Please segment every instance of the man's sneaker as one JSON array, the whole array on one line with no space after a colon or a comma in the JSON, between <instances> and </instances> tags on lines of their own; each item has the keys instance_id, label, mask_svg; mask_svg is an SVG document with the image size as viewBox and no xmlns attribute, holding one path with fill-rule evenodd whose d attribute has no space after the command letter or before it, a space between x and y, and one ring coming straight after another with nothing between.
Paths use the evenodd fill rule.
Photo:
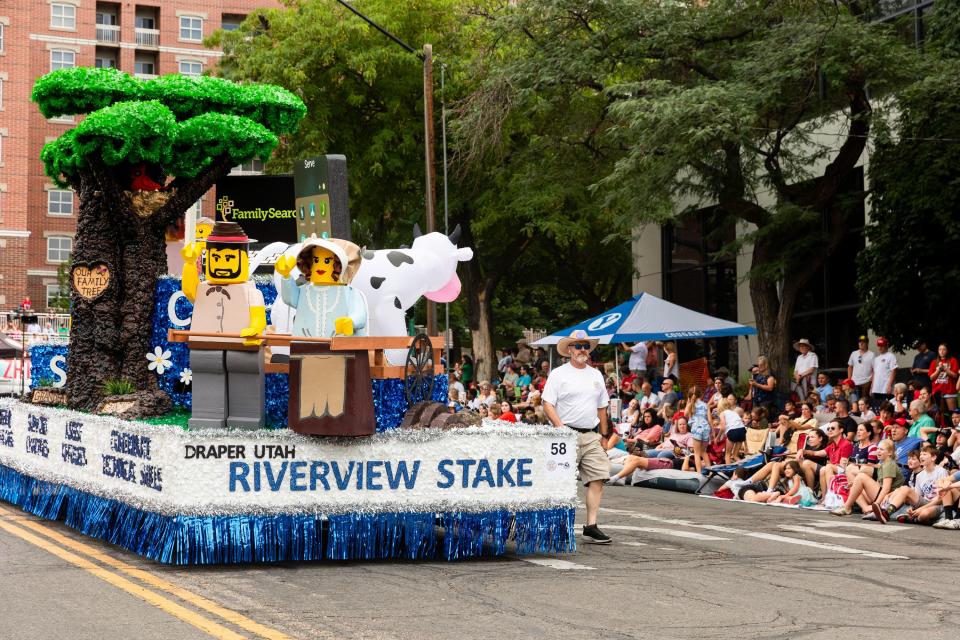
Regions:
<instances>
[{"instance_id":1,"label":"man's sneaker","mask_svg":"<svg viewBox=\"0 0 960 640\"><path fill-rule=\"evenodd\" d=\"M584 525L582 533L583 536L588 539L588 542L596 544L608 544L612 542L611 538L602 532L596 524L592 525Z\"/></svg>"},{"instance_id":2,"label":"man's sneaker","mask_svg":"<svg viewBox=\"0 0 960 640\"><path fill-rule=\"evenodd\" d=\"M889 519L889 514L887 510L882 507L878 503L874 502L872 505L873 514L876 520L882 524L886 524Z\"/></svg>"},{"instance_id":3,"label":"man's sneaker","mask_svg":"<svg viewBox=\"0 0 960 640\"><path fill-rule=\"evenodd\" d=\"M960 519L955 518L947 521L946 525L942 528L946 529L955 530L960 530Z\"/></svg>"},{"instance_id":4,"label":"man's sneaker","mask_svg":"<svg viewBox=\"0 0 960 640\"><path fill-rule=\"evenodd\" d=\"M872 521L876 521L878 520L875 514L872 512L862 516L862 520Z\"/></svg>"},{"instance_id":5,"label":"man's sneaker","mask_svg":"<svg viewBox=\"0 0 960 640\"><path fill-rule=\"evenodd\" d=\"M939 529L946 529L951 528L949 524L953 521L945 517L947 516L942 516L935 522L934 522L932 526Z\"/></svg>"}]
</instances>

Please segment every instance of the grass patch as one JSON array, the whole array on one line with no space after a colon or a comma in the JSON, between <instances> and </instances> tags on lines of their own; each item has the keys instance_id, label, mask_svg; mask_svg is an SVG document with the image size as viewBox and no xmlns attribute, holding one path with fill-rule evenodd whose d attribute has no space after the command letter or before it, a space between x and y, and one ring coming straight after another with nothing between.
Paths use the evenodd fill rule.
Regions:
<instances>
[{"instance_id":1,"label":"grass patch","mask_svg":"<svg viewBox=\"0 0 960 640\"><path fill-rule=\"evenodd\" d=\"M192 413L184 408L175 408L174 410L161 416L140 419L136 421L151 424L167 424L177 426L184 430L188 430L188 422Z\"/></svg>"}]
</instances>

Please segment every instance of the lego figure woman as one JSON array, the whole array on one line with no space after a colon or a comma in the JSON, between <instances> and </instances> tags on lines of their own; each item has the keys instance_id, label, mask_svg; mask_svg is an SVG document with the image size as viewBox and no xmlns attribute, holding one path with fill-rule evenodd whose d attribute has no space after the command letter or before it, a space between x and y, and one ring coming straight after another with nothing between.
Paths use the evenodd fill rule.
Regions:
<instances>
[{"instance_id":1,"label":"lego figure woman","mask_svg":"<svg viewBox=\"0 0 960 640\"><path fill-rule=\"evenodd\" d=\"M367 305L363 294L349 285L359 268L361 260L359 246L347 241L336 239L321 239L313 237L305 241L295 260L292 256L280 257L275 266L276 271L282 275L281 296L286 304L297 309L292 331L293 335L316 337L367 335ZM295 264L303 275L303 281L295 281L289 276Z\"/></svg>"}]
</instances>

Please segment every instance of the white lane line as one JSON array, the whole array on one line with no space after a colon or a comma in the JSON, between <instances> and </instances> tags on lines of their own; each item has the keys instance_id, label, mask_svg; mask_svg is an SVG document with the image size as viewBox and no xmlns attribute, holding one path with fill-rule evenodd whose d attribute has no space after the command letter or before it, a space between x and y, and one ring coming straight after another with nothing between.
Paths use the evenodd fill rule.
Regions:
<instances>
[{"instance_id":1,"label":"white lane line","mask_svg":"<svg viewBox=\"0 0 960 640\"><path fill-rule=\"evenodd\" d=\"M675 548L667 547L657 547L657 549L667 551L673 551L677 550Z\"/></svg>"},{"instance_id":2,"label":"white lane line","mask_svg":"<svg viewBox=\"0 0 960 640\"><path fill-rule=\"evenodd\" d=\"M806 524L810 526L821 528L850 528L866 530L875 533L897 533L901 530L897 527L887 527L878 525L875 521L871 524L839 521L812 521Z\"/></svg>"},{"instance_id":3,"label":"white lane line","mask_svg":"<svg viewBox=\"0 0 960 640\"><path fill-rule=\"evenodd\" d=\"M616 525L604 524L603 529L641 532L659 534L676 537L706 541L728 541L731 539L692 532L672 529L649 527L640 527L628 525Z\"/></svg>"},{"instance_id":4,"label":"white lane line","mask_svg":"<svg viewBox=\"0 0 960 640\"><path fill-rule=\"evenodd\" d=\"M595 570L594 567L578 564L564 560L547 558L530 558L522 557L518 559L528 563L560 570Z\"/></svg>"},{"instance_id":5,"label":"white lane line","mask_svg":"<svg viewBox=\"0 0 960 640\"><path fill-rule=\"evenodd\" d=\"M616 544L638 547L644 546L648 546L647 543L636 542L630 541L616 541Z\"/></svg>"},{"instance_id":6,"label":"white lane line","mask_svg":"<svg viewBox=\"0 0 960 640\"><path fill-rule=\"evenodd\" d=\"M698 524L686 520L667 518L625 510L600 507L602 511L624 515L634 518L648 520L661 523L703 529L723 533L755 538L795 545L819 548L824 550L879 559L910 559L904 556L880 553L829 543L825 543L761 532L756 532L717 525ZM610 524L604 526L610 529Z\"/></svg>"},{"instance_id":7,"label":"white lane line","mask_svg":"<svg viewBox=\"0 0 960 640\"><path fill-rule=\"evenodd\" d=\"M802 533L831 538L862 539L863 536L823 530L819 528L814 528L802 525L779 525L779 529L797 533Z\"/></svg>"}]
</instances>

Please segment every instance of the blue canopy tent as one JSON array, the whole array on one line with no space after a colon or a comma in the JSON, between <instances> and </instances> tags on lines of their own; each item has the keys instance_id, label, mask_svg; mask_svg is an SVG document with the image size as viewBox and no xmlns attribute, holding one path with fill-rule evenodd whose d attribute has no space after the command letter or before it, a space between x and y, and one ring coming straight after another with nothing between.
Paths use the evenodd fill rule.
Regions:
<instances>
[{"instance_id":1,"label":"blue canopy tent","mask_svg":"<svg viewBox=\"0 0 960 640\"><path fill-rule=\"evenodd\" d=\"M703 314L669 302L647 293L640 294L601 314L531 343L536 346L554 345L577 329L583 330L592 338L598 339L601 345L656 340L670 340L716 338L757 334L755 328ZM616 385L619 389L619 366L615 366Z\"/></svg>"},{"instance_id":2,"label":"blue canopy tent","mask_svg":"<svg viewBox=\"0 0 960 640\"><path fill-rule=\"evenodd\" d=\"M599 315L535 341L534 345L540 346L557 344L561 338L567 337L575 330L580 329L603 344L645 341L714 338L757 334L755 328L703 314L666 301L647 293L642 293Z\"/></svg>"}]
</instances>

